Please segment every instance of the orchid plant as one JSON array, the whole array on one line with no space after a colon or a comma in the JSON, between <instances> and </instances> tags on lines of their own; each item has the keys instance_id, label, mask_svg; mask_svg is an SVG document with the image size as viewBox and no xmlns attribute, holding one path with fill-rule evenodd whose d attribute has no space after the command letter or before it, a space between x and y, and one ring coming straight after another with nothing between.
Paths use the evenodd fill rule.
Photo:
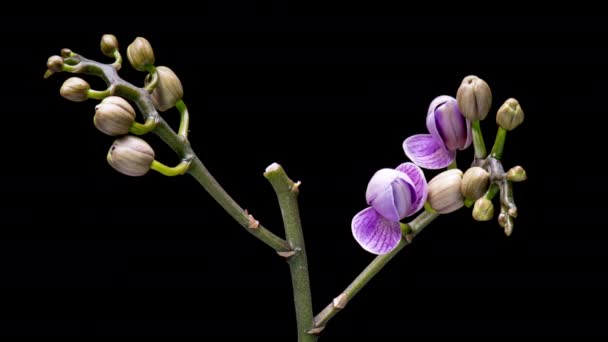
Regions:
<instances>
[{"instance_id":1,"label":"orchid plant","mask_svg":"<svg viewBox=\"0 0 608 342\"><path fill-rule=\"evenodd\" d=\"M440 215L450 213L463 207L472 208L472 216L475 220L484 221L494 218L493 198L499 194L500 210L498 222L508 236L512 233L517 210L513 197L512 183L526 180L526 173L522 167L516 166L505 172L501 162L506 134L523 122L524 114L516 99L508 99L497 111L498 132L490 154L486 150L479 122L487 117L491 107L492 94L488 84L477 76L468 76L462 81L455 98L444 94L431 101L426 118L427 133L407 137L403 143L404 154L411 160L393 168L382 168L371 177L365 195L368 206L353 217L351 227L354 239L365 251L378 255L348 287L315 316L313 312L306 253L297 200L300 183L291 180L280 165L273 163L263 173L276 192L283 217L285 239L266 228L233 200L213 177L193 150L188 139L189 113L183 99L183 88L177 75L168 67L156 67L153 49L145 38L139 37L127 47L127 56L132 67L147 74L144 87L140 88L124 80L117 74L123 64L116 37L106 33L101 40L101 51L115 61L106 64L88 59L68 49L63 49L60 56L53 56L48 59L45 78L59 72L98 76L107 84L106 90L94 90L81 78L73 77L66 80L60 88L60 95L71 101L102 100L95 108L94 124L102 133L117 137L107 154L107 161L117 171L130 176L143 176L151 169L168 176L189 174L246 230L287 260L291 273L299 341L315 341L326 325L388 262L431 222ZM153 148L140 136L155 133L182 159L176 166L168 166L156 160ZM466 150L473 143L475 152L471 167L463 173L456 166L456 152ZM160 114L175 107L182 118L176 133ZM434 170L446 169L427 182L422 168ZM144 120L138 123L133 102ZM419 212L418 216L405 224L401 221Z\"/></svg>"}]
</instances>

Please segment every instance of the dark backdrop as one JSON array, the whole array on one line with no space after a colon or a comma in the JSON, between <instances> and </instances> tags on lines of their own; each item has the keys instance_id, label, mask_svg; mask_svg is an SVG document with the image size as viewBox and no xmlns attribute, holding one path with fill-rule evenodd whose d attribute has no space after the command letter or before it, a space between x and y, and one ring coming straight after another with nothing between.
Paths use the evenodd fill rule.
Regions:
<instances>
[{"instance_id":1,"label":"dark backdrop","mask_svg":"<svg viewBox=\"0 0 608 342\"><path fill-rule=\"evenodd\" d=\"M201 158L230 194L270 229L280 234L281 222L274 194L261 173L273 161L281 163L293 179L301 181L301 211L307 244L315 311L319 311L373 259L351 239L350 218L365 206L365 185L376 170L407 161L400 144L407 136L425 131L425 111L435 95L454 94L464 75L475 74L487 80L494 92L494 109L510 96L520 99L527 121L509 136L504 159L506 166L524 165L530 180L514 186L520 213L513 236L506 238L496 222L475 223L467 209L439 218L373 280L327 327L324 340L366 336L380 341L419 336L579 336L605 334L607 237L605 232L602 158L605 154L605 23L594 17L560 16L402 16L370 9L368 15L297 8L253 5L220 9L210 6L183 16L166 17L164 13L98 17L80 13L60 18L52 15L8 18L2 25L3 110L0 253L0 334L43 335L144 335L167 336L196 335L219 341L248 336L272 340L295 340L288 267L271 250L247 234L188 176L170 179L153 173L137 179L119 175L104 160L112 139L96 131L92 123L94 102L70 103L57 94L65 74L42 80L46 59L66 46L88 57L106 60L97 48L102 33L115 33L123 50L137 35L147 37L154 47L157 65L168 65L180 76L191 115L191 143ZM150 139L161 160L169 164L177 159L155 139ZM141 84L144 74L132 71L125 58L122 75ZM495 128L492 115L483 125L487 144L491 145ZM462 168L472 159L472 149L458 156ZM177 113L171 110L163 116L177 124ZM101 82L87 78L99 89Z\"/></svg>"}]
</instances>

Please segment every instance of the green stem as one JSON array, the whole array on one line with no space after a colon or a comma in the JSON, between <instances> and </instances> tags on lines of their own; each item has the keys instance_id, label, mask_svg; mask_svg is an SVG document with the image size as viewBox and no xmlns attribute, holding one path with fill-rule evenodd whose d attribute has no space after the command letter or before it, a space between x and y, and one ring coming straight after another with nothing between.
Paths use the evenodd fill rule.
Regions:
<instances>
[{"instance_id":1,"label":"green stem","mask_svg":"<svg viewBox=\"0 0 608 342\"><path fill-rule=\"evenodd\" d=\"M502 158L506 136L508 131L501 127L499 127L496 136L495 142L491 152L491 156L498 160Z\"/></svg>"},{"instance_id":2,"label":"green stem","mask_svg":"<svg viewBox=\"0 0 608 342\"><path fill-rule=\"evenodd\" d=\"M150 93L152 93L155 88L157 87L159 79L157 70L156 69L154 65L148 65L146 69L149 73L148 77L151 77L149 83L143 88ZM146 76L146 80L148 79Z\"/></svg>"},{"instance_id":3,"label":"green stem","mask_svg":"<svg viewBox=\"0 0 608 342\"><path fill-rule=\"evenodd\" d=\"M155 128L157 123L157 120L155 116L148 116L148 117L143 125L137 122L133 122L131 127L129 131L130 132L137 135L143 135L149 132Z\"/></svg>"},{"instance_id":4,"label":"green stem","mask_svg":"<svg viewBox=\"0 0 608 342\"><path fill-rule=\"evenodd\" d=\"M190 161L184 160L174 167L170 167L156 160L153 160L152 165L151 163L150 168L166 176L175 176L182 175L186 173L190 164Z\"/></svg>"},{"instance_id":5,"label":"green stem","mask_svg":"<svg viewBox=\"0 0 608 342\"><path fill-rule=\"evenodd\" d=\"M112 65L116 71L120 70L122 63L122 57L118 49L114 49L113 54L113 55L115 58L114 64L113 62Z\"/></svg>"},{"instance_id":6,"label":"green stem","mask_svg":"<svg viewBox=\"0 0 608 342\"><path fill-rule=\"evenodd\" d=\"M180 123L178 131L178 135L182 136L186 138L187 138L188 134L189 124L189 113L187 108L183 100L179 100L176 104L176 107L180 113L181 118L180 119Z\"/></svg>"},{"instance_id":7,"label":"green stem","mask_svg":"<svg viewBox=\"0 0 608 342\"><path fill-rule=\"evenodd\" d=\"M477 159L482 159L486 157L487 153L485 145L482 134L479 120L474 120L472 123L473 145L474 143L475 157Z\"/></svg>"},{"instance_id":8,"label":"green stem","mask_svg":"<svg viewBox=\"0 0 608 342\"><path fill-rule=\"evenodd\" d=\"M297 199L299 192L298 188L299 184L294 183L287 175L282 167L278 164L274 163L267 168L264 175L269 181L276 192L281 210L287 240L292 248L296 253L288 258L291 275L296 316L298 341L302 342L315 341L317 337L311 333L313 318L312 302L308 269L304 238L300 219Z\"/></svg>"},{"instance_id":9,"label":"green stem","mask_svg":"<svg viewBox=\"0 0 608 342\"><path fill-rule=\"evenodd\" d=\"M402 238L397 247L387 254L377 256L355 279L348 287L314 318L313 322L315 328L320 330L325 327L328 321L336 315L378 272L384 268L388 262L402 250L405 246L409 244L412 237L416 235L426 227L430 223L440 214L423 211L412 221L406 225L412 230L406 237L408 238Z\"/></svg>"},{"instance_id":10,"label":"green stem","mask_svg":"<svg viewBox=\"0 0 608 342\"><path fill-rule=\"evenodd\" d=\"M89 89L87 92L87 97L93 99L102 100L107 97L111 95L111 93L110 89L105 89L107 90L100 91Z\"/></svg>"},{"instance_id":11,"label":"green stem","mask_svg":"<svg viewBox=\"0 0 608 342\"><path fill-rule=\"evenodd\" d=\"M447 170L456 169L457 167L457 162L455 158L454 161L447 166Z\"/></svg>"}]
</instances>

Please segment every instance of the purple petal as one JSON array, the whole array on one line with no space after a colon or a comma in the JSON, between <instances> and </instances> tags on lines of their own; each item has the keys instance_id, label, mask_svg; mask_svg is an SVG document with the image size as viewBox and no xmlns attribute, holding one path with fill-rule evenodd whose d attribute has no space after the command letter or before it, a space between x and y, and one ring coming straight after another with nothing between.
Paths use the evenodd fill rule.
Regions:
<instances>
[{"instance_id":1,"label":"purple petal","mask_svg":"<svg viewBox=\"0 0 608 342\"><path fill-rule=\"evenodd\" d=\"M472 141L472 132L471 121L467 119L466 120L466 128L467 134L466 141L464 146L460 148L460 150L464 150L468 148L471 145Z\"/></svg>"},{"instance_id":2,"label":"purple petal","mask_svg":"<svg viewBox=\"0 0 608 342\"><path fill-rule=\"evenodd\" d=\"M456 152L446 150L442 142L436 140L432 135L426 134L419 134L407 138L403 144L403 148L408 158L415 164L421 167L429 169L440 169L448 166L455 158Z\"/></svg>"},{"instance_id":3,"label":"purple petal","mask_svg":"<svg viewBox=\"0 0 608 342\"><path fill-rule=\"evenodd\" d=\"M396 222L405 217L412 206L412 202L416 199L414 185L408 177L403 173L393 169L382 169L375 173L368 185L366 193L367 203L373 207L379 214L388 220Z\"/></svg>"},{"instance_id":4,"label":"purple petal","mask_svg":"<svg viewBox=\"0 0 608 342\"><path fill-rule=\"evenodd\" d=\"M416 196L406 216L409 216L415 213L421 209L426 201L428 193L427 186L427 182L423 172L419 167L412 163L406 162L398 166L396 170L400 171L408 175L414 187Z\"/></svg>"},{"instance_id":5,"label":"purple petal","mask_svg":"<svg viewBox=\"0 0 608 342\"><path fill-rule=\"evenodd\" d=\"M429 132L435 138L443 142L443 139L440 134L438 130L436 120L437 120L436 115L437 108L443 105L447 102L454 98L446 95L436 97L429 106L427 113L426 121L426 125Z\"/></svg>"},{"instance_id":6,"label":"purple petal","mask_svg":"<svg viewBox=\"0 0 608 342\"><path fill-rule=\"evenodd\" d=\"M398 244L401 238L400 222L392 222L385 219L372 208L368 207L354 216L351 226L353 235L356 241L360 244L362 248L369 252L376 254L386 254L395 248Z\"/></svg>"}]
</instances>

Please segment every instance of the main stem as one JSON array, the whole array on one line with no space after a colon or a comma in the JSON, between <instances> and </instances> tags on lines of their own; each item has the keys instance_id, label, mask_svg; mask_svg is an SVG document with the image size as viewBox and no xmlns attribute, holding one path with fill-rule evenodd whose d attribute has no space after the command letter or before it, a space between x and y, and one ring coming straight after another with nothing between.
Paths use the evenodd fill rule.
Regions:
<instances>
[{"instance_id":1,"label":"main stem","mask_svg":"<svg viewBox=\"0 0 608 342\"><path fill-rule=\"evenodd\" d=\"M337 314L375 275L407 245L411 242L411 238L417 234L436 218L439 214L425 211L408 224L411 231L406 237L402 238L397 247L387 254L377 256L353 281L348 287L314 318L313 323L314 327L320 330L324 328L327 322Z\"/></svg>"},{"instance_id":2,"label":"main stem","mask_svg":"<svg viewBox=\"0 0 608 342\"><path fill-rule=\"evenodd\" d=\"M312 326L313 319L312 300L304 238L300 219L297 199L299 192L298 188L299 184L294 183L287 175L281 166L275 163L269 166L264 174L275 190L280 206L287 240L291 247L294 254L288 257L288 263L290 268L296 316L298 341L303 342L307 342L316 341L317 337L310 333Z\"/></svg>"}]
</instances>

